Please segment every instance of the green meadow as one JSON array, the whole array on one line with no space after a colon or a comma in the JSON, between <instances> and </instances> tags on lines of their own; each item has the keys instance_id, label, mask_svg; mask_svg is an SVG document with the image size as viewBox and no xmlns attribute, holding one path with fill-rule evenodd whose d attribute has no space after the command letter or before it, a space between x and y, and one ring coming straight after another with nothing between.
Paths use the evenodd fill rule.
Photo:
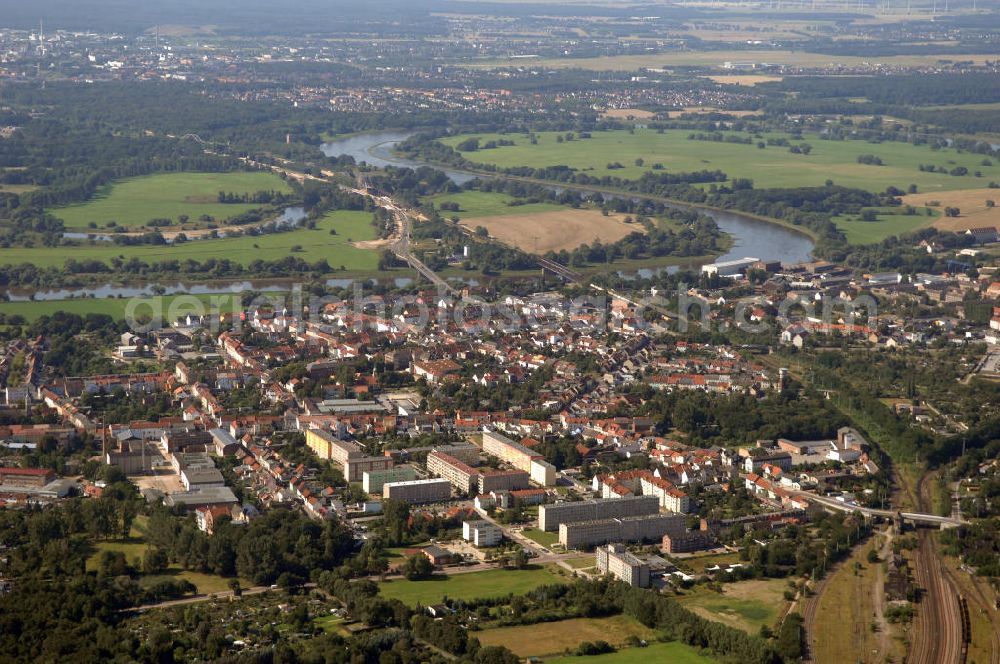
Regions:
<instances>
[{"instance_id":1,"label":"green meadow","mask_svg":"<svg viewBox=\"0 0 1000 664\"><path fill-rule=\"evenodd\" d=\"M517 595L526 593L541 585L565 582L565 578L557 569L546 566L535 566L522 570L506 570L500 569L451 575L440 574L426 580L394 580L382 582L380 586L380 595L390 599L397 599L410 606L418 604L426 606L439 603L445 598L468 600L482 598L503 597L509 594Z\"/></svg>"},{"instance_id":2,"label":"green meadow","mask_svg":"<svg viewBox=\"0 0 1000 664\"><path fill-rule=\"evenodd\" d=\"M897 142L871 143L851 140L839 141L823 140L817 133L805 134L802 139L793 139L789 134L767 133L762 138L787 138L794 146L804 142L812 147L810 154L792 154L788 147L770 146L761 149L756 146L735 143L689 140L689 130L667 130L662 133L649 129L593 132L591 138L557 142L557 132L539 132L537 145L532 145L525 134L479 134L450 137L440 140L453 147L472 136L480 138L480 143L500 139L513 140L515 145L461 153L471 161L505 167L523 166L538 167L566 165L599 177L607 175L630 179L638 178L659 162L670 173L721 169L731 178L751 178L757 188L821 186L829 179L840 185L880 192L892 185L904 190L911 184L916 184L921 192L926 192L985 187L990 180L1000 181L1000 164L982 165L983 156L950 149L933 150L929 147ZM963 165L970 173L965 176L920 172L917 166L922 163L951 168ZM883 166L858 164L857 157L869 154L879 156ZM750 136L744 132L722 132L726 135ZM608 164L620 163L622 168L607 169ZM977 170L983 175L978 178L973 175Z\"/></svg>"},{"instance_id":3,"label":"green meadow","mask_svg":"<svg viewBox=\"0 0 1000 664\"><path fill-rule=\"evenodd\" d=\"M377 269L378 251L353 247L349 242L375 239L376 234L370 213L358 211L334 211L318 221L316 229L298 228L292 231L253 236L193 240L175 245L149 245L121 246L102 241L85 241L77 246L62 246L57 249L42 247L0 249L0 264L17 264L28 263L41 267L61 267L67 259L109 261L116 257L126 260L134 258L147 262L219 259L226 259L245 265L259 259L271 261L294 255L310 262L325 259L335 269L342 266L349 271L369 271Z\"/></svg>"},{"instance_id":4,"label":"green meadow","mask_svg":"<svg viewBox=\"0 0 1000 664\"><path fill-rule=\"evenodd\" d=\"M106 314L117 320L126 318L126 310L132 300L128 298L78 298L80 299L0 302L0 313L7 315L20 315L29 323L42 316L50 316L59 312L75 314L82 316L89 314ZM216 303L219 313L235 313L239 311L237 296L231 293L188 295L171 295L142 298L134 302L132 311L139 316L153 312L162 312L164 316L171 314L181 315L191 310L194 300L204 303L209 307ZM205 311L213 311L210 307Z\"/></svg>"},{"instance_id":5,"label":"green meadow","mask_svg":"<svg viewBox=\"0 0 1000 664\"><path fill-rule=\"evenodd\" d=\"M844 232L849 244L869 244L878 242L890 236L903 234L933 223L938 214L934 212L930 217L926 213L927 208L918 208L915 215L899 214L898 208L873 208L877 215L877 221L863 221L859 215L840 215L832 219L838 228Z\"/></svg>"},{"instance_id":6,"label":"green meadow","mask_svg":"<svg viewBox=\"0 0 1000 664\"><path fill-rule=\"evenodd\" d=\"M678 642L667 642L665 643L655 643L643 648L636 647L622 649L610 654L583 657L577 656L568 656L549 659L545 659L546 664L645 664L649 662L662 662L672 664L711 664L714 660L701 654L692 647Z\"/></svg>"},{"instance_id":7,"label":"green meadow","mask_svg":"<svg viewBox=\"0 0 1000 664\"><path fill-rule=\"evenodd\" d=\"M105 186L87 202L48 210L56 217L62 220L67 229L88 230L92 221L100 229L105 228L108 222L115 221L119 226L131 228L140 227L155 218L170 218L176 223L179 215L187 215L191 222L196 222L201 215L209 215L219 222L260 206L256 204L222 204L217 201L219 191L242 194L269 191L291 192L289 185L277 175L267 172L238 172L215 173L191 172L166 173L130 178Z\"/></svg>"},{"instance_id":8,"label":"green meadow","mask_svg":"<svg viewBox=\"0 0 1000 664\"><path fill-rule=\"evenodd\" d=\"M517 205L510 205L514 198L504 194L491 192L468 191L459 193L437 196L432 199L435 205L443 216L448 217L456 215L463 219L471 219L482 217L508 215L519 215L549 212L566 208L557 204L549 203L528 203ZM440 203L455 203L459 205L460 211L440 210Z\"/></svg>"}]
</instances>

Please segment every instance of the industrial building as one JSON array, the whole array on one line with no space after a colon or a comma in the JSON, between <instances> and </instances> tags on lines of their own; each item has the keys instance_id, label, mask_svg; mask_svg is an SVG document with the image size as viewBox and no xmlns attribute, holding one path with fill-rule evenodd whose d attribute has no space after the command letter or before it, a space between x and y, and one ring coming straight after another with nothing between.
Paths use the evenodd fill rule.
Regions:
<instances>
[{"instance_id":1,"label":"industrial building","mask_svg":"<svg viewBox=\"0 0 1000 664\"><path fill-rule=\"evenodd\" d=\"M445 479L426 479L418 480L384 483L383 488L383 496L387 499L399 500L413 504L445 501L451 499L451 483Z\"/></svg>"},{"instance_id":2,"label":"industrial building","mask_svg":"<svg viewBox=\"0 0 1000 664\"><path fill-rule=\"evenodd\" d=\"M587 501L571 502L543 505L539 507L538 528L545 531L557 531L562 523L566 523L657 514L659 510L659 499L654 496L627 496L619 499L596 499Z\"/></svg>"}]
</instances>

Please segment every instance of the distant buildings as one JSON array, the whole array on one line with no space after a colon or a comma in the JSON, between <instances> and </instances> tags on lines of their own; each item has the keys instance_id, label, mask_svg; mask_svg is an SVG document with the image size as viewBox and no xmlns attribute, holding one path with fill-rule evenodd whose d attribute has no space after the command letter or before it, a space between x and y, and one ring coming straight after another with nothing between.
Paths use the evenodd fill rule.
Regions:
<instances>
[{"instance_id":1,"label":"distant buildings","mask_svg":"<svg viewBox=\"0 0 1000 664\"><path fill-rule=\"evenodd\" d=\"M596 564L601 574L610 574L633 587L645 588L650 586L650 567L634 555L628 552L623 544L609 544L596 548Z\"/></svg>"}]
</instances>

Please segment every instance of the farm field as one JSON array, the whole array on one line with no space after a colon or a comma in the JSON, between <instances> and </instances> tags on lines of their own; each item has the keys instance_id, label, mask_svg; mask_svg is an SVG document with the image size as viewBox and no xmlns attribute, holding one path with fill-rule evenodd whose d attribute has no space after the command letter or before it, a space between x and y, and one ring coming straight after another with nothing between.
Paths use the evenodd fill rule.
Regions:
<instances>
[{"instance_id":1,"label":"farm field","mask_svg":"<svg viewBox=\"0 0 1000 664\"><path fill-rule=\"evenodd\" d=\"M342 266L349 271L372 271L377 269L377 251L351 246L350 241L374 240L376 233L372 225L370 213L358 211L334 211L318 221L316 229L299 228L291 231L261 235L196 240L176 245L147 245L121 246L108 242L96 241L71 247L60 247L57 251L44 247L0 249L0 264L14 264L29 263L39 267L61 267L67 259L109 261L116 256L125 260L134 258L147 262L219 259L226 259L245 265L257 260L277 260L291 255L312 262L325 259L334 269ZM336 229L337 235L330 235L330 229Z\"/></svg>"},{"instance_id":2,"label":"farm field","mask_svg":"<svg viewBox=\"0 0 1000 664\"><path fill-rule=\"evenodd\" d=\"M701 654L692 647L678 642L668 642L666 643L655 643L643 648L628 648L612 653L587 657L569 656L550 659L545 660L546 664L645 664L649 662L663 662L671 664L712 664L715 660Z\"/></svg>"},{"instance_id":3,"label":"farm field","mask_svg":"<svg viewBox=\"0 0 1000 664\"><path fill-rule=\"evenodd\" d=\"M0 313L7 315L19 315L31 322L44 315L52 315L58 312L65 312L83 316L90 313L106 314L117 320L124 319L130 298L82 298L63 300L44 300L21 302L0 302ZM162 311L165 315L171 311L171 306L182 297L185 304L193 298L206 303L213 301L219 302L221 312L237 312L238 308L235 296L231 293L214 294L155 296L141 299L141 304L135 311L139 314L153 310ZM217 298L227 298L222 301Z\"/></svg>"},{"instance_id":4,"label":"farm field","mask_svg":"<svg viewBox=\"0 0 1000 664\"><path fill-rule=\"evenodd\" d=\"M127 179L105 186L89 201L69 206L49 209L50 213L63 221L66 228L87 230L89 222L95 222L98 228L105 228L108 221L115 221L120 226L131 228L141 227L153 218L170 218L176 223L179 215L187 215L194 224L201 215L210 215L220 222L261 205L257 204L223 204L217 202L218 192L249 193L274 190L288 193L292 190L285 181L271 172L240 172L215 173L187 172L156 174Z\"/></svg>"},{"instance_id":5,"label":"farm field","mask_svg":"<svg viewBox=\"0 0 1000 664\"><path fill-rule=\"evenodd\" d=\"M927 206L936 203L932 208L941 210L945 207L958 207L961 215L957 217L947 217L940 215L932 224L938 229L955 231L987 226L1000 226L1000 206L989 207L987 201L1000 202L1000 189L978 188L977 189L955 190L944 192L922 193L912 194L902 197L902 203L915 206Z\"/></svg>"},{"instance_id":6,"label":"farm field","mask_svg":"<svg viewBox=\"0 0 1000 664\"><path fill-rule=\"evenodd\" d=\"M491 236L508 245L514 246L526 252L537 254L544 254L549 251L571 250L585 243L592 243L598 239L603 243L614 243L634 232L646 232L642 225L624 223L624 215L612 214L605 216L596 209L575 209L565 208L562 210L535 214L495 216L470 219L466 225L473 229L478 226L485 227Z\"/></svg>"},{"instance_id":7,"label":"farm field","mask_svg":"<svg viewBox=\"0 0 1000 664\"><path fill-rule=\"evenodd\" d=\"M876 208L877 221L870 222L861 220L859 215L842 215L832 218L838 228L844 232L849 244L869 244L878 242L890 236L902 234L926 226L936 224L935 219L938 215L934 213L929 216L924 208L918 208L917 214L913 215L899 214L898 208Z\"/></svg>"},{"instance_id":8,"label":"farm field","mask_svg":"<svg viewBox=\"0 0 1000 664\"><path fill-rule=\"evenodd\" d=\"M836 184L880 192L892 185L904 190L911 184L916 184L920 192L933 192L984 187L991 180L1000 181L1000 164L982 165L983 157L950 149L937 150L900 142L869 143L860 141L828 141L807 132L800 141L785 134L764 134L764 138L786 138L794 145L805 142L812 146L811 154L792 154L787 147L769 146L764 149L745 144L688 140L689 130L672 130L659 134L654 130L638 129L631 133L625 129L593 133L591 138L557 142L557 132L537 133L538 142L533 146L524 134L497 135L475 134L484 142L503 138L514 141L515 145L461 153L471 161L505 167L523 166L540 167L566 165L599 177L606 175L635 180L658 162L669 172L686 172L702 170L721 170L731 178L744 177L752 179L757 188L780 187L821 186L829 179ZM970 174L963 176L918 171L920 163L952 168L963 165ZM884 162L882 166L857 164L858 155L874 154ZM441 139L453 148L472 135ZM621 168L607 169L609 163L619 162ZM643 159L642 166L636 165L636 159ZM974 177L975 171L981 171L982 177Z\"/></svg>"},{"instance_id":9,"label":"farm field","mask_svg":"<svg viewBox=\"0 0 1000 664\"><path fill-rule=\"evenodd\" d=\"M707 619L723 623L755 635L759 632L761 626L773 627L781 608L785 602L783 594L788 588L786 580L773 579L769 580L749 580L723 585L724 591L720 594L705 588L699 588L677 599L687 608Z\"/></svg>"},{"instance_id":10,"label":"farm field","mask_svg":"<svg viewBox=\"0 0 1000 664\"><path fill-rule=\"evenodd\" d=\"M535 624L487 629L474 634L483 646L505 645L521 658L560 654L574 649L583 642L603 640L614 646L621 646L629 636L634 636L650 642L656 633L629 616L619 615L605 618L580 618Z\"/></svg>"},{"instance_id":11,"label":"farm field","mask_svg":"<svg viewBox=\"0 0 1000 664\"><path fill-rule=\"evenodd\" d=\"M468 600L479 598L500 597L510 594L523 594L541 585L565 582L565 577L552 567L534 566L524 570L491 570L453 575L436 575L432 579L419 581L399 580L386 581L380 584L380 594L386 598L397 599L410 606L421 604L425 606L441 602L444 597Z\"/></svg>"}]
</instances>

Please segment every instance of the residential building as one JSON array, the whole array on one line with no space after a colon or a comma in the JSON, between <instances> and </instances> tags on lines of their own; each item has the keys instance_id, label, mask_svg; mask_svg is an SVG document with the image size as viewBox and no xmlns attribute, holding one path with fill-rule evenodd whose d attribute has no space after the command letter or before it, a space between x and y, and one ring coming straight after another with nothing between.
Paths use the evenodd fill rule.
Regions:
<instances>
[{"instance_id":1,"label":"residential building","mask_svg":"<svg viewBox=\"0 0 1000 664\"><path fill-rule=\"evenodd\" d=\"M314 451L320 459L333 461L346 468L348 459L364 456L364 453L359 446L349 441L339 440L326 430L309 428L305 433L307 446Z\"/></svg>"},{"instance_id":2,"label":"residential building","mask_svg":"<svg viewBox=\"0 0 1000 664\"><path fill-rule=\"evenodd\" d=\"M684 533L686 528L686 516L678 514L668 515L653 514L649 515L563 523L559 527L559 542L567 548L581 548L618 541L625 542L662 541L663 535Z\"/></svg>"},{"instance_id":3,"label":"residential building","mask_svg":"<svg viewBox=\"0 0 1000 664\"><path fill-rule=\"evenodd\" d=\"M427 468L429 472L447 480L460 492L466 494L472 493L478 482L479 474L477 470L448 454L435 450L427 456Z\"/></svg>"},{"instance_id":4,"label":"residential building","mask_svg":"<svg viewBox=\"0 0 1000 664\"><path fill-rule=\"evenodd\" d=\"M424 480L418 480L384 483L383 488L383 496L387 499L399 500L413 504L447 501L451 498L451 483L445 479L428 479Z\"/></svg>"},{"instance_id":5,"label":"residential building","mask_svg":"<svg viewBox=\"0 0 1000 664\"><path fill-rule=\"evenodd\" d=\"M687 553L709 549L716 545L716 541L715 537L710 531L698 531L669 534L663 535L661 550L666 554Z\"/></svg>"},{"instance_id":6,"label":"residential building","mask_svg":"<svg viewBox=\"0 0 1000 664\"><path fill-rule=\"evenodd\" d=\"M502 538L502 531L500 527L486 520L476 520L463 522L463 539L472 543L478 547L490 547L498 545Z\"/></svg>"},{"instance_id":7,"label":"residential building","mask_svg":"<svg viewBox=\"0 0 1000 664\"><path fill-rule=\"evenodd\" d=\"M349 458L344 465L344 476L348 482L354 482L361 481L365 472L391 469L394 464L392 457L381 456L383 457L359 457Z\"/></svg>"},{"instance_id":8,"label":"residential building","mask_svg":"<svg viewBox=\"0 0 1000 664\"><path fill-rule=\"evenodd\" d=\"M614 518L630 517L657 514L659 509L659 499L654 496L630 496L617 499L598 499L586 501L570 502L543 505L539 507L538 527L545 531L557 531L563 523L569 523Z\"/></svg>"},{"instance_id":9,"label":"residential building","mask_svg":"<svg viewBox=\"0 0 1000 664\"><path fill-rule=\"evenodd\" d=\"M599 571L603 574L610 574L633 587L645 588L650 586L650 571L649 566L634 555L628 552L623 544L609 544L605 546L599 546L596 550L596 563Z\"/></svg>"},{"instance_id":10,"label":"residential building","mask_svg":"<svg viewBox=\"0 0 1000 664\"><path fill-rule=\"evenodd\" d=\"M525 489L529 487L529 474L521 470L510 470L506 471L480 471L478 475L478 490L480 494L486 494L496 490L514 490Z\"/></svg>"},{"instance_id":11,"label":"residential building","mask_svg":"<svg viewBox=\"0 0 1000 664\"><path fill-rule=\"evenodd\" d=\"M367 470L362 472L362 487L365 492L369 494L382 494L384 483L394 482L411 481L416 479L416 473L413 467L409 466L405 466L391 467L379 470Z\"/></svg>"}]
</instances>

